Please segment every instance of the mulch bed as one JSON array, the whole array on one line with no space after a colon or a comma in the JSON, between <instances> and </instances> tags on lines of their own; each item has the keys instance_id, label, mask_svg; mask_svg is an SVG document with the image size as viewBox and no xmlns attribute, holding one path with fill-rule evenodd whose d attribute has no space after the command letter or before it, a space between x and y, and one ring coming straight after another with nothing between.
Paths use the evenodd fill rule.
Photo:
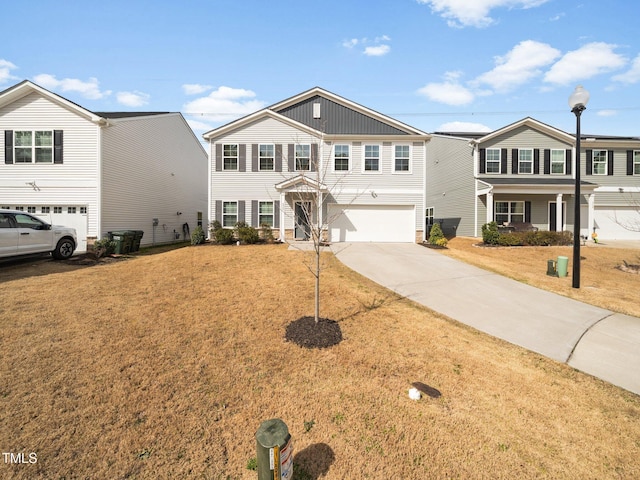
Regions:
<instances>
[{"instance_id":1,"label":"mulch bed","mask_svg":"<svg viewBox=\"0 0 640 480\"><path fill-rule=\"evenodd\" d=\"M302 347L311 349L314 348L327 348L340 343L343 339L341 330L338 322L325 318L319 318L317 325L313 316L304 316L290 323L286 328L285 339Z\"/></svg>"}]
</instances>

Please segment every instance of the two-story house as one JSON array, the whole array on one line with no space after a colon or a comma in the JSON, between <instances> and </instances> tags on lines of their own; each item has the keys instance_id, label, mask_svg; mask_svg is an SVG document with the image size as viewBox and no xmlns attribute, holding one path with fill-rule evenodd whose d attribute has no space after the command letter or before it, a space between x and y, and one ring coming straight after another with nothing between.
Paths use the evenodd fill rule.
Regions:
<instances>
[{"instance_id":1,"label":"two-story house","mask_svg":"<svg viewBox=\"0 0 640 480\"><path fill-rule=\"evenodd\" d=\"M434 134L428 147L426 209L428 224L437 221L441 222L446 233L467 236L480 236L482 224L495 221L499 224L518 223L529 223L542 230L561 231L573 229L576 147L574 136L529 117L488 134ZM598 137L583 135L581 139L580 165L581 171L581 235L589 235L596 230L600 239L640 239L640 138Z\"/></svg>"},{"instance_id":2,"label":"two-story house","mask_svg":"<svg viewBox=\"0 0 640 480\"><path fill-rule=\"evenodd\" d=\"M218 221L225 227L233 227L239 220L258 228L264 223L271 225L281 239L304 240L309 238L309 224L324 225L326 238L330 242L352 241L409 242L422 241L424 235L425 147L430 138L428 134L320 88L314 88L204 134L210 145L209 217Z\"/></svg>"},{"instance_id":3,"label":"two-story house","mask_svg":"<svg viewBox=\"0 0 640 480\"><path fill-rule=\"evenodd\" d=\"M29 81L24 81L0 92L0 207L28 211L51 223L75 227L78 234L78 251L86 250L88 242L106 236L110 230L144 230L141 244L166 243L183 238L199 224L206 228L207 196L206 176L208 160L206 152L180 113L160 112L92 112Z\"/></svg>"}]
</instances>

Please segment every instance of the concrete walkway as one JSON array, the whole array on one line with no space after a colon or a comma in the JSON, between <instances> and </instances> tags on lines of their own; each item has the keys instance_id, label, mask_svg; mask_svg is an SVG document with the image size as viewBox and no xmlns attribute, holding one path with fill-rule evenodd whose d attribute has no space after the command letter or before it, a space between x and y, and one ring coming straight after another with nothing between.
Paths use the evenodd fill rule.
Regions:
<instances>
[{"instance_id":1,"label":"concrete walkway","mask_svg":"<svg viewBox=\"0 0 640 480\"><path fill-rule=\"evenodd\" d=\"M349 244L333 244L332 250L339 260L350 268L399 294L479 330L571 366L640 395L640 318L618 314L535 288L447 257L433 250L414 244L353 243Z\"/></svg>"}]
</instances>

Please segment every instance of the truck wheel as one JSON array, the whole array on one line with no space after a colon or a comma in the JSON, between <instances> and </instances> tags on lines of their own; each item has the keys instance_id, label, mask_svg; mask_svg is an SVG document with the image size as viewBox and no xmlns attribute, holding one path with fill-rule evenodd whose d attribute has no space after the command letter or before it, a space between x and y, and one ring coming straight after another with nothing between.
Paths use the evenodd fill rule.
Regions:
<instances>
[{"instance_id":1,"label":"truck wheel","mask_svg":"<svg viewBox=\"0 0 640 480\"><path fill-rule=\"evenodd\" d=\"M62 260L67 259L71 257L75 249L75 245L74 241L70 238L62 238L58 243L56 247L52 252L52 254L55 259Z\"/></svg>"}]
</instances>

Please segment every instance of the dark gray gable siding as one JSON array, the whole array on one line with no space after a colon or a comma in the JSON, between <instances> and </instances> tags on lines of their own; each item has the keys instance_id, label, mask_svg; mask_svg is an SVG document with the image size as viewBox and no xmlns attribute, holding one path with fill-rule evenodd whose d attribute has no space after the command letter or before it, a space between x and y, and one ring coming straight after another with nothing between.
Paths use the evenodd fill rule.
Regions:
<instances>
[{"instance_id":1,"label":"dark gray gable siding","mask_svg":"<svg viewBox=\"0 0 640 480\"><path fill-rule=\"evenodd\" d=\"M278 111L278 113L308 126L322 131L327 134L350 134L373 135L408 135L408 133L393 126L363 114L345 106L332 101L319 95L316 95L299 103ZM313 119L313 103L321 103L321 119Z\"/></svg>"}]
</instances>

